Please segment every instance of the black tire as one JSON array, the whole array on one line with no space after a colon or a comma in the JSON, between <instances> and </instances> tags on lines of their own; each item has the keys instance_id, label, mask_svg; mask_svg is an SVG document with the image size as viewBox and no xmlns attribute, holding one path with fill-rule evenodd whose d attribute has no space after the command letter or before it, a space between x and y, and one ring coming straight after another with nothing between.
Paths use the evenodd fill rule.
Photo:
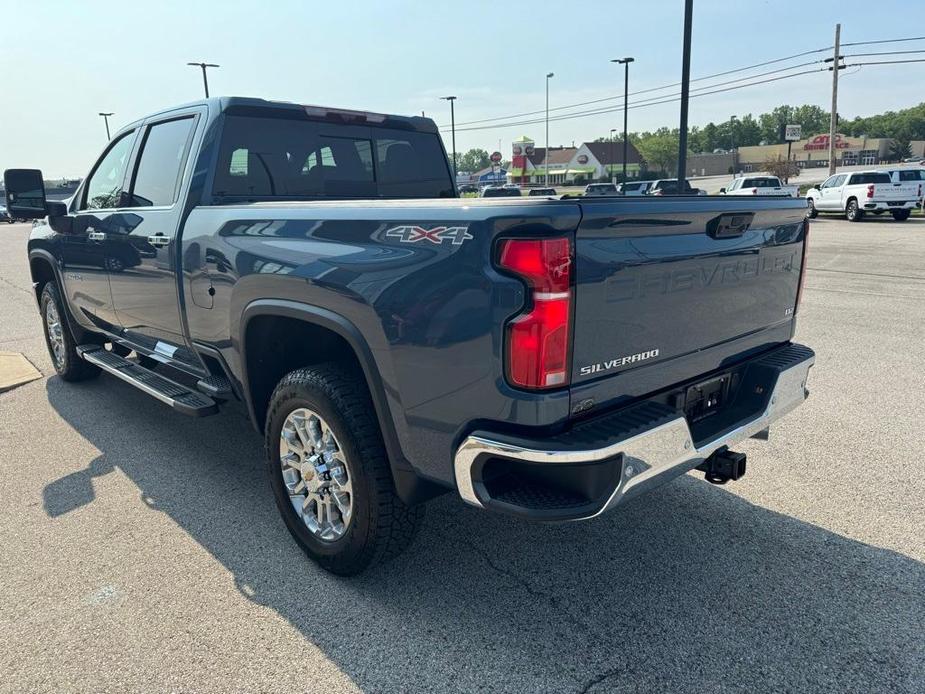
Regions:
<instances>
[{"instance_id":1,"label":"black tire","mask_svg":"<svg viewBox=\"0 0 925 694\"><path fill-rule=\"evenodd\" d=\"M409 507L400 500L395 491L388 459L371 399L364 380L358 375L337 364L329 363L296 370L286 375L277 386L271 398L267 419L265 445L267 468L276 503L289 531L304 551L324 569L342 576L354 575L397 555L411 543L423 520L423 505ZM314 534L293 507L283 476L280 460L280 437L286 418L298 408L306 408L318 414L330 428L346 462L352 486L352 514L341 537L331 540L323 540Z\"/></svg>"},{"instance_id":2,"label":"black tire","mask_svg":"<svg viewBox=\"0 0 925 694\"><path fill-rule=\"evenodd\" d=\"M807 198L807 202L808 206L807 211L807 218L811 219L815 219L818 215L818 211L817 211L812 198Z\"/></svg>"},{"instance_id":3,"label":"black tire","mask_svg":"<svg viewBox=\"0 0 925 694\"><path fill-rule=\"evenodd\" d=\"M858 222L863 219L864 213L860 208L856 200L850 199L847 204L846 211L846 219L850 222Z\"/></svg>"},{"instance_id":4,"label":"black tire","mask_svg":"<svg viewBox=\"0 0 925 694\"><path fill-rule=\"evenodd\" d=\"M895 221L906 221L910 216L912 210L906 209L901 210L896 210L891 213Z\"/></svg>"},{"instance_id":5,"label":"black tire","mask_svg":"<svg viewBox=\"0 0 925 694\"><path fill-rule=\"evenodd\" d=\"M90 379L99 375L101 369L83 360L76 352L76 342L71 332L69 316L56 286L53 282L47 282L44 287L41 295L40 304L43 329L50 357L57 374L64 380L73 382ZM50 306L53 306L57 320L56 337L54 342L58 345L57 354L50 332L50 323L49 316Z\"/></svg>"}]
</instances>

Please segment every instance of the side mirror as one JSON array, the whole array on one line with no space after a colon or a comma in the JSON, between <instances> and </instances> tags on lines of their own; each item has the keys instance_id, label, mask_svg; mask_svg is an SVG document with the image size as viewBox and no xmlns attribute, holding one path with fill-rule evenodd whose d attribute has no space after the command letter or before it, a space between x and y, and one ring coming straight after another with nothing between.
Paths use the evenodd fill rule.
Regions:
<instances>
[{"instance_id":1,"label":"side mirror","mask_svg":"<svg viewBox=\"0 0 925 694\"><path fill-rule=\"evenodd\" d=\"M820 190L820 184L817 183L817 184L812 185L813 189Z\"/></svg>"},{"instance_id":2,"label":"side mirror","mask_svg":"<svg viewBox=\"0 0 925 694\"><path fill-rule=\"evenodd\" d=\"M725 187L721 187L719 190L720 195L721 194L725 194L726 193L726 189Z\"/></svg>"},{"instance_id":3,"label":"side mirror","mask_svg":"<svg viewBox=\"0 0 925 694\"><path fill-rule=\"evenodd\" d=\"M47 215L45 190L41 171L33 169L7 169L4 173L4 181L6 192L8 214L12 217L22 219L41 219Z\"/></svg>"}]
</instances>

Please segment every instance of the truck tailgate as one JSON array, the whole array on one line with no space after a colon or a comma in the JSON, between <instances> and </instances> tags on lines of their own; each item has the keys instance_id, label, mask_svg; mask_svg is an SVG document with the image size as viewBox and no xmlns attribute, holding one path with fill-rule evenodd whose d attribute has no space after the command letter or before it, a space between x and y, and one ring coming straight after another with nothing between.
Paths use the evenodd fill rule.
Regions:
<instances>
[{"instance_id":1,"label":"truck tailgate","mask_svg":"<svg viewBox=\"0 0 925 694\"><path fill-rule=\"evenodd\" d=\"M873 199L881 201L900 201L904 202L918 199L921 184L911 183L882 183L874 185Z\"/></svg>"},{"instance_id":2,"label":"truck tailgate","mask_svg":"<svg viewBox=\"0 0 925 694\"><path fill-rule=\"evenodd\" d=\"M593 401L598 405L628 400L702 375L752 354L787 341L792 337L795 306L803 260L805 201L783 198L668 197L660 199L630 199L583 203L583 219L576 233L575 300L572 388L572 403Z\"/></svg>"}]
</instances>

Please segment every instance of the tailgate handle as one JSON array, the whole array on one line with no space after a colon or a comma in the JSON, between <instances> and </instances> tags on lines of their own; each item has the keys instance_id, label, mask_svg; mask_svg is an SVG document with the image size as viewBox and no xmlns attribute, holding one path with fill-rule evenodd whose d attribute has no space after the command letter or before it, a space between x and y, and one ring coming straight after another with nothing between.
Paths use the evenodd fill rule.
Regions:
<instances>
[{"instance_id":1,"label":"tailgate handle","mask_svg":"<svg viewBox=\"0 0 925 694\"><path fill-rule=\"evenodd\" d=\"M754 218L754 212L745 212L743 213L729 213L720 215L714 218L707 223L706 228L707 234L713 238L729 238L743 235L749 228Z\"/></svg>"}]
</instances>

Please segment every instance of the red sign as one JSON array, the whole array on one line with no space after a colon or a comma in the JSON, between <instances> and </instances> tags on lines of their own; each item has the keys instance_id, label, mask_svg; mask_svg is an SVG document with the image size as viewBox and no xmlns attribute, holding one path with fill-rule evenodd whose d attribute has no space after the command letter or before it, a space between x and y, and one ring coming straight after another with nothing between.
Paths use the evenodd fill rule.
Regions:
<instances>
[{"instance_id":1,"label":"red sign","mask_svg":"<svg viewBox=\"0 0 925 694\"><path fill-rule=\"evenodd\" d=\"M817 135L806 143L803 148L806 150L828 150L830 141L829 135ZM836 134L835 139L835 149L849 148L851 146L849 142L845 140L841 134Z\"/></svg>"},{"instance_id":2,"label":"red sign","mask_svg":"<svg viewBox=\"0 0 925 694\"><path fill-rule=\"evenodd\" d=\"M498 163L502 161L502 156L501 152L497 151L494 151L490 156L490 161L494 163ZM516 150L515 153L517 153Z\"/></svg>"}]
</instances>

